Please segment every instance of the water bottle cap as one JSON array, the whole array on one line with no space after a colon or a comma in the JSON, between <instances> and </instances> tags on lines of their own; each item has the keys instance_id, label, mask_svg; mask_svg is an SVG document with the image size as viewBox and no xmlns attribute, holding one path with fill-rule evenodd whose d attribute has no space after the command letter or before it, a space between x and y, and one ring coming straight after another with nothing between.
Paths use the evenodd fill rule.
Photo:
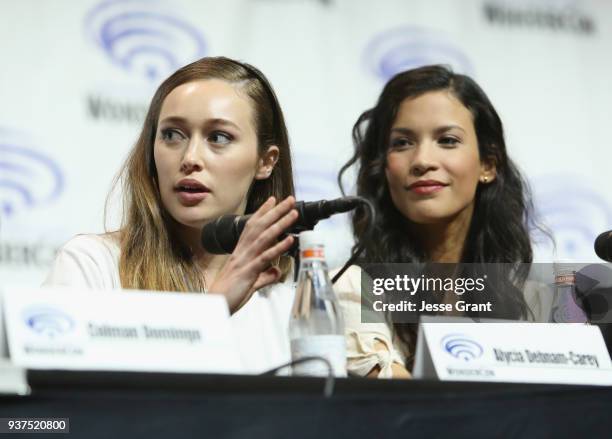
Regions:
<instances>
[{"instance_id":1,"label":"water bottle cap","mask_svg":"<svg viewBox=\"0 0 612 439\"><path fill-rule=\"evenodd\" d=\"M308 248L319 247L324 247L323 239L322 235L318 232L314 231L304 231L299 234L299 238L300 246L301 250L304 250Z\"/></svg>"}]
</instances>

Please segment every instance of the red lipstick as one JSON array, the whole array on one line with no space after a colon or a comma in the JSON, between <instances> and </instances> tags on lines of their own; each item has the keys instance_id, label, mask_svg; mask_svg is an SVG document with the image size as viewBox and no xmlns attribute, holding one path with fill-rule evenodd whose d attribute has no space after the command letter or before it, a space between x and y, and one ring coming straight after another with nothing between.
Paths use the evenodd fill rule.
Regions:
<instances>
[{"instance_id":1,"label":"red lipstick","mask_svg":"<svg viewBox=\"0 0 612 439\"><path fill-rule=\"evenodd\" d=\"M436 180L419 180L409 185L407 189L411 191L416 194L423 195L428 195L436 193L440 191L445 187L449 185Z\"/></svg>"}]
</instances>

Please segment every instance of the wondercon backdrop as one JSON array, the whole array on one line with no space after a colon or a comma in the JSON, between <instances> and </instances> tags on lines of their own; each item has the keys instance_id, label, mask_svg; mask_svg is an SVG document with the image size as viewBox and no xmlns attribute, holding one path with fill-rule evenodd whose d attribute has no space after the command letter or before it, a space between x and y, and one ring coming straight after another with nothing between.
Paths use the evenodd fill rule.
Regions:
<instances>
[{"instance_id":1,"label":"wondercon backdrop","mask_svg":"<svg viewBox=\"0 0 612 439\"><path fill-rule=\"evenodd\" d=\"M337 170L352 154L351 129L359 114L373 105L386 80L399 71L438 62L470 75L485 89L505 123L509 151L532 185L539 214L556 237L556 249L537 235L537 259L543 261L566 259L594 262L593 241L598 234L612 227L612 194L610 132L612 60L612 2L601 0L580 1L424 0L371 1L343 0L113 0L0 0L0 255L0 284L38 285L45 277L57 248L77 233L104 232L104 203L114 177L138 135L149 100L159 83L176 69L203 56L224 55L248 62L260 68L272 82L285 112L292 142L298 199L309 200L338 197ZM326 234L330 265L340 265L346 258L353 240L346 216L324 221L317 227ZM111 204L109 229L118 223L118 203Z\"/></svg>"}]
</instances>

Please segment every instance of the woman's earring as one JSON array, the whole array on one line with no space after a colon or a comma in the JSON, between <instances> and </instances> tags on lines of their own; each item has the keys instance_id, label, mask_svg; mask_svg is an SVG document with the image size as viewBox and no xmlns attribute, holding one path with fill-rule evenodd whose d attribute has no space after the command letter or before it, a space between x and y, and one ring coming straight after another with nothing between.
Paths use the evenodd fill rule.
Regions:
<instances>
[{"instance_id":1,"label":"woman's earring","mask_svg":"<svg viewBox=\"0 0 612 439\"><path fill-rule=\"evenodd\" d=\"M488 178L487 176L483 176L481 180L483 183L488 183Z\"/></svg>"}]
</instances>

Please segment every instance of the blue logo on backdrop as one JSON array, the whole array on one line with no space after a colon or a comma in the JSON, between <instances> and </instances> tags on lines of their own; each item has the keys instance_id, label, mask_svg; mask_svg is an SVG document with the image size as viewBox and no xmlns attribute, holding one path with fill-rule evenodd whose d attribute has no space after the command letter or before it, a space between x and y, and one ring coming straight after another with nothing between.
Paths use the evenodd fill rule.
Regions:
<instances>
[{"instance_id":1,"label":"blue logo on backdrop","mask_svg":"<svg viewBox=\"0 0 612 439\"><path fill-rule=\"evenodd\" d=\"M0 214L9 217L22 208L26 209L49 202L58 198L63 189L64 183L62 172L59 167L52 158L32 148L24 146L18 141L14 141L16 133L0 129Z\"/></svg>"},{"instance_id":2,"label":"blue logo on backdrop","mask_svg":"<svg viewBox=\"0 0 612 439\"><path fill-rule=\"evenodd\" d=\"M49 338L53 338L67 333L73 330L75 326L74 320L65 313L54 308L46 306L38 306L27 309L23 315L25 324L35 333Z\"/></svg>"},{"instance_id":3,"label":"blue logo on backdrop","mask_svg":"<svg viewBox=\"0 0 612 439\"><path fill-rule=\"evenodd\" d=\"M186 64L206 55L206 44L199 30L163 7L163 3L153 0L116 0L101 3L94 7L88 14L85 21L86 31L97 46L104 51L113 63L127 71L140 73L152 81L161 79Z\"/></svg>"},{"instance_id":4,"label":"blue logo on backdrop","mask_svg":"<svg viewBox=\"0 0 612 439\"><path fill-rule=\"evenodd\" d=\"M554 234L558 254L557 257L579 260L589 260L594 258L594 240L598 235L612 226L612 204L598 192L587 185L582 184L583 176L573 176L565 174L540 177L534 180L533 184L535 199L535 204L539 216L543 222Z\"/></svg>"},{"instance_id":5,"label":"blue logo on backdrop","mask_svg":"<svg viewBox=\"0 0 612 439\"><path fill-rule=\"evenodd\" d=\"M455 72L474 75L473 65L463 51L438 32L411 26L406 26L388 30L375 36L365 48L364 57L367 68L376 76L386 81L399 72L431 64L441 64L450 65Z\"/></svg>"},{"instance_id":6,"label":"blue logo on backdrop","mask_svg":"<svg viewBox=\"0 0 612 439\"><path fill-rule=\"evenodd\" d=\"M451 334L444 337L441 342L442 348L448 353L454 357L465 361L469 361L482 356L483 352L482 346L470 338L462 334Z\"/></svg>"}]
</instances>

